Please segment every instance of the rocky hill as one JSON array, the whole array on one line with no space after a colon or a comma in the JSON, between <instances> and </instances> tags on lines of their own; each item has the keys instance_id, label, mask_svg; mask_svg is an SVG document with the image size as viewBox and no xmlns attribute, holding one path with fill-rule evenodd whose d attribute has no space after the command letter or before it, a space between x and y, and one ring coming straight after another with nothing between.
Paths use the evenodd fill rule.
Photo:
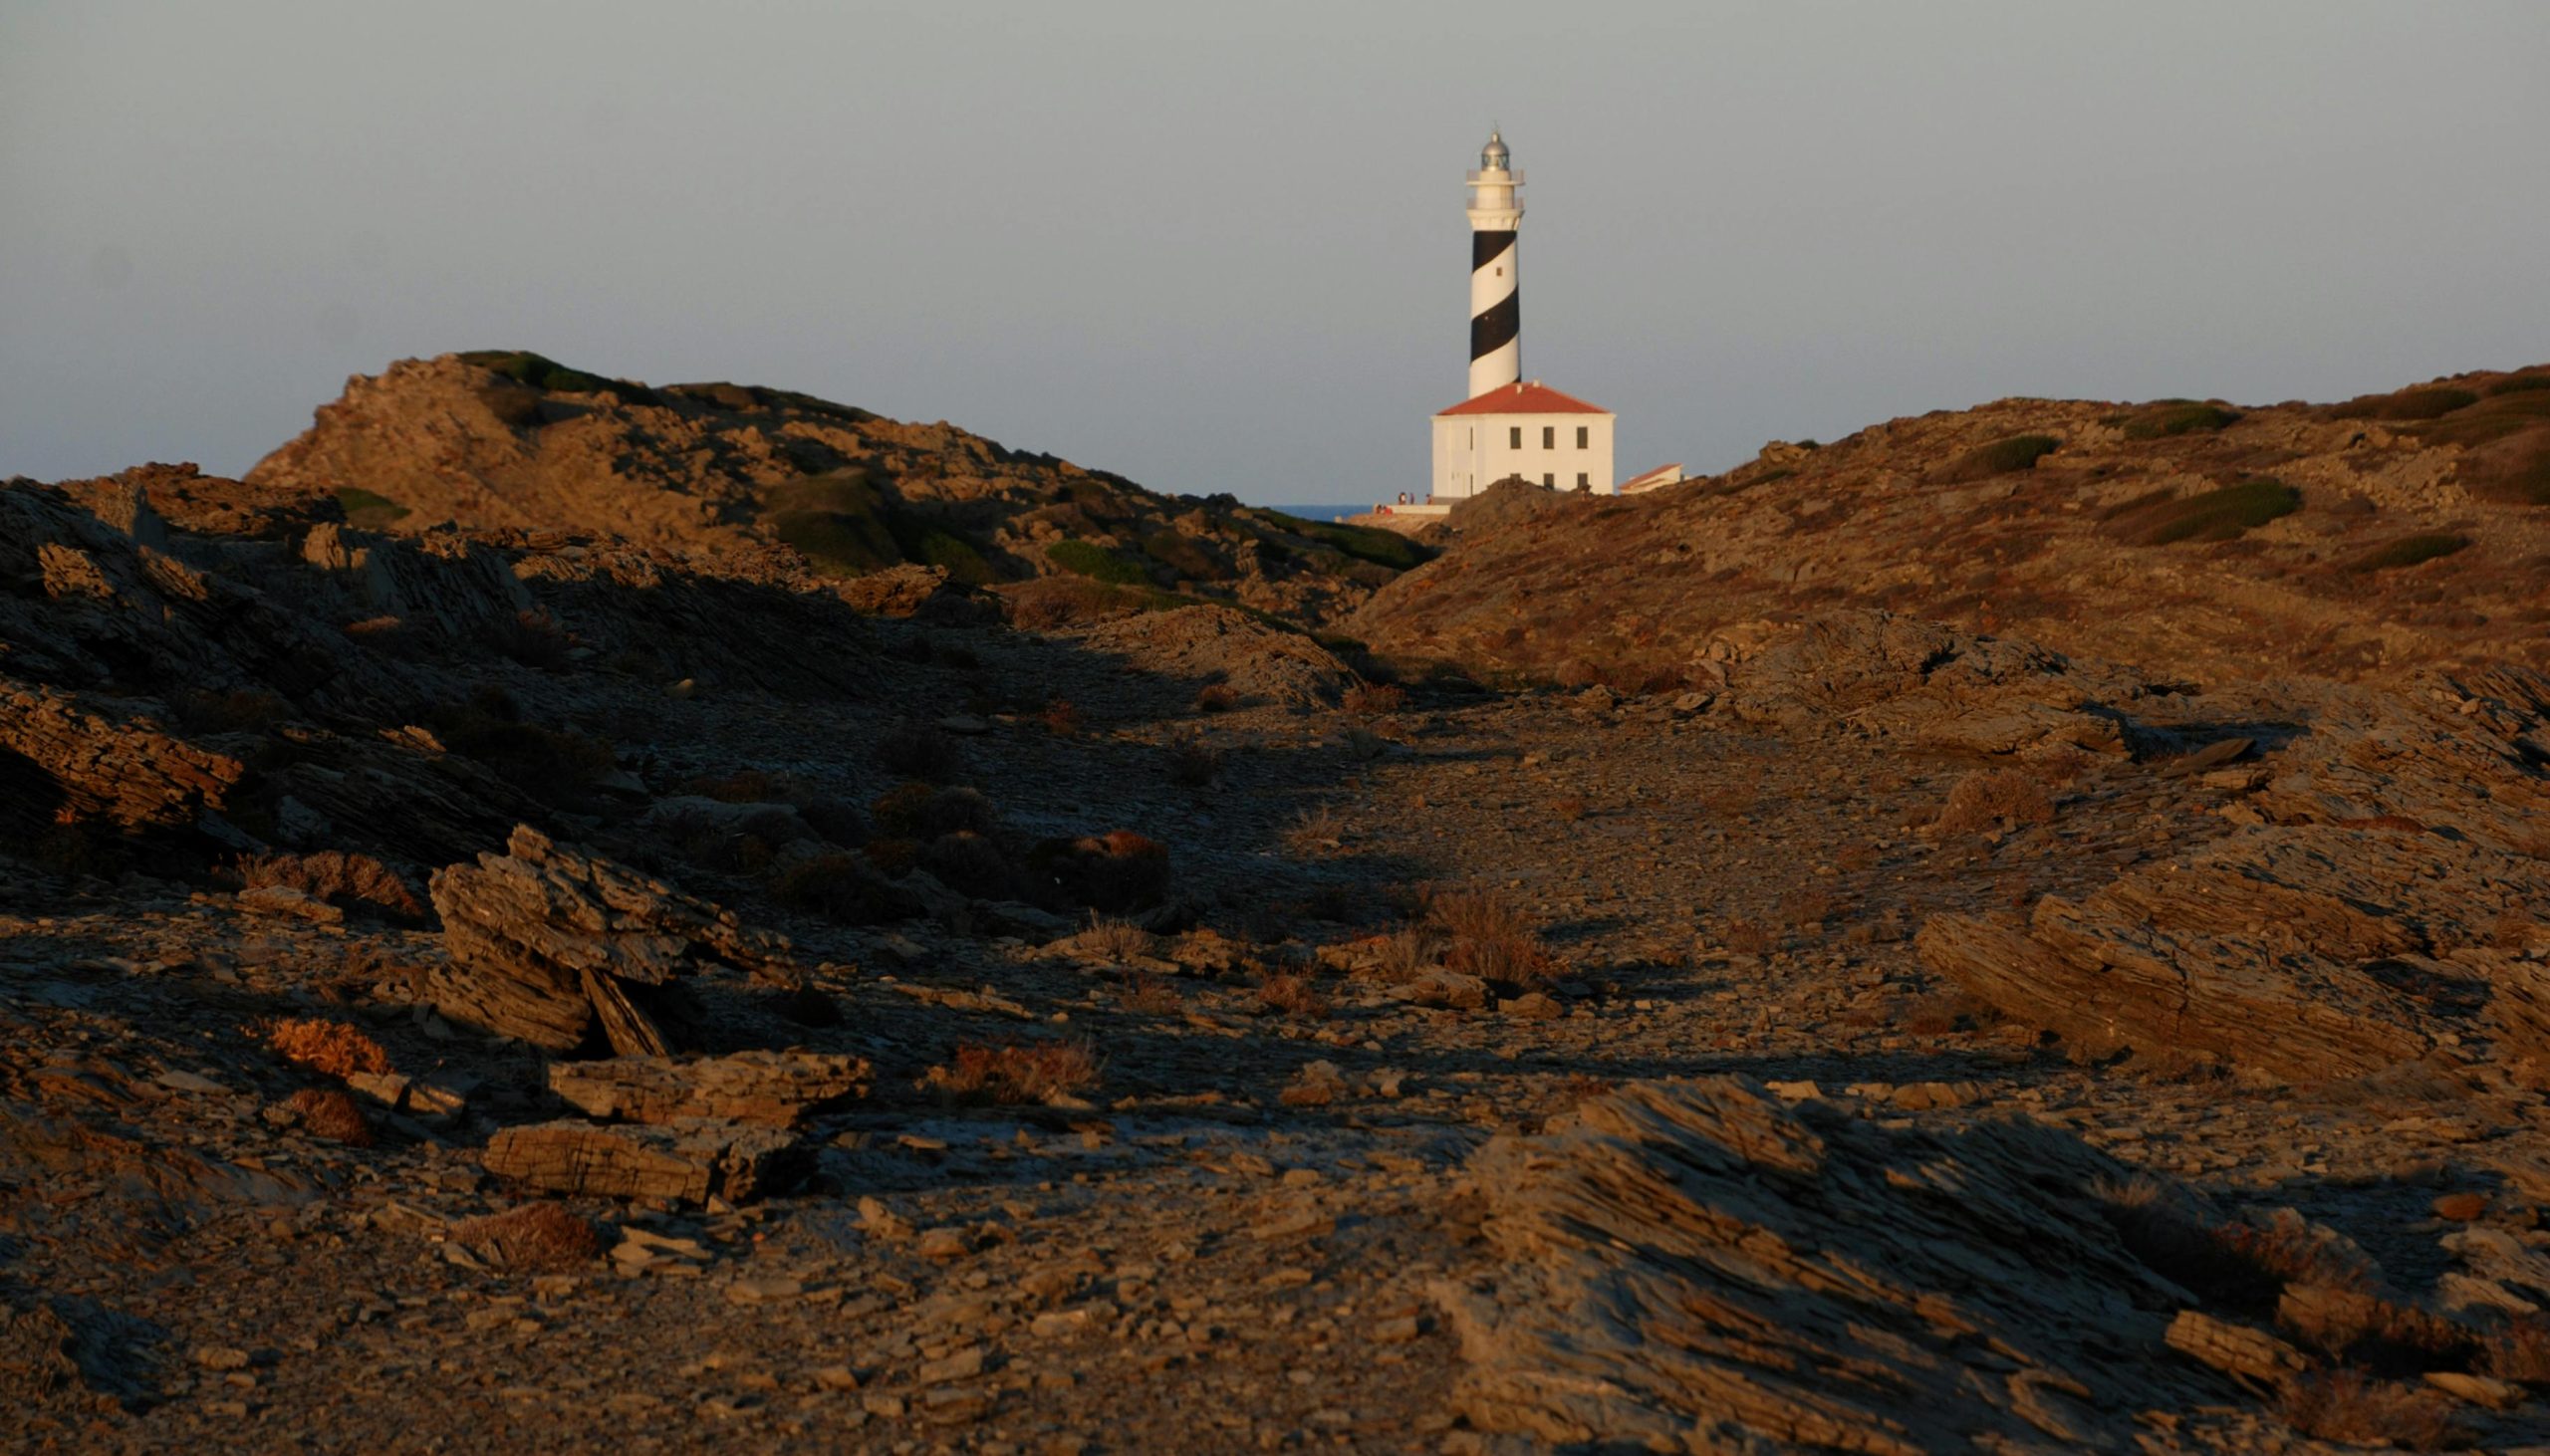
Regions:
<instances>
[{"instance_id":1,"label":"rocky hill","mask_svg":"<svg viewBox=\"0 0 2550 1456\"><path fill-rule=\"evenodd\" d=\"M1739 469L1627 499L1588 499L1511 489L1455 513L1450 553L1379 594L1348 629L1383 652L1485 672L1624 685L1699 680L1772 620L1836 607L1876 607L2213 679L2297 672L2341 678L2387 675L2411 664L2501 656L2542 665L2550 660L2550 366L2513 373L2474 373L2334 405L2249 408L2177 399L2139 405L2023 399L1891 421L1826 445L1775 443Z\"/></svg>"},{"instance_id":2,"label":"rocky hill","mask_svg":"<svg viewBox=\"0 0 2550 1456\"><path fill-rule=\"evenodd\" d=\"M243 483L261 495L335 499L354 525L411 535L438 525L604 537L699 557L755 557L786 547L820 573L852 577L914 564L976 588L1062 576L1121 590L1175 590L1319 624L1341 615L1424 554L1392 534L1297 520L1231 500L1161 497L1116 475L1005 447L947 424L907 424L792 391L719 383L660 386L609 379L526 353L489 352L399 362L378 376L356 376L305 433L257 463Z\"/></svg>"},{"instance_id":3,"label":"rocky hill","mask_svg":"<svg viewBox=\"0 0 2550 1456\"><path fill-rule=\"evenodd\" d=\"M656 446L619 434L643 473L543 473L624 386L538 389L504 488L556 515L379 530L388 492L455 516L480 476L368 455L361 487L275 465L243 484L172 466L0 493L0 1424L28 1448L615 1449L1758 1451L2523 1449L2550 1414L2550 674L2507 661L2238 675L2190 692L2186 665L2051 645L1874 607L1776 607L1686 690L1373 681L1299 629L1147 583L1095 610L1036 596L1066 575L957 595L913 563L842 578L787 545L742 466L682 478L737 493L708 545L607 534L587 519L604 478L671 511ZM2118 504L2154 561L2190 561L2316 518L2275 490L2238 495L2240 535L2188 553L2178 495ZM1591 553L1574 501L1518 494L1472 514L1444 567L1543 538ZM695 439L771 438L753 409L715 405ZM2429 441L2382 450L2468 465L2475 449Z\"/></svg>"}]
</instances>

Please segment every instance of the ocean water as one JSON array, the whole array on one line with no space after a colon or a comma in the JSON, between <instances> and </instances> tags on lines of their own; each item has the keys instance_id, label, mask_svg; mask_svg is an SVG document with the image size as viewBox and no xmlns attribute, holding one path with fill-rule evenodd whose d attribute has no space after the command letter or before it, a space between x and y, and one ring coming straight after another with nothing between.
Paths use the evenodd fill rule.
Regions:
<instances>
[{"instance_id":1,"label":"ocean water","mask_svg":"<svg viewBox=\"0 0 2550 1456\"><path fill-rule=\"evenodd\" d=\"M1374 509L1372 501L1355 503L1285 504L1271 504L1263 507L1302 519L1316 521L1331 521L1340 517L1364 514Z\"/></svg>"}]
</instances>

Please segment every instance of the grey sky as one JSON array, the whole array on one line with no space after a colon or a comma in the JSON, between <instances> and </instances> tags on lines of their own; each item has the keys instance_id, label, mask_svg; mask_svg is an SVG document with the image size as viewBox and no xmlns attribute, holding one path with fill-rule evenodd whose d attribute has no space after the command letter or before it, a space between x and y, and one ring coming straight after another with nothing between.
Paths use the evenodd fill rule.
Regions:
<instances>
[{"instance_id":1,"label":"grey sky","mask_svg":"<svg viewBox=\"0 0 2550 1456\"><path fill-rule=\"evenodd\" d=\"M140 4L0 0L0 474L69 477L164 458L234 473L297 431L350 373L448 349L513 346L651 382L724 378L784 385L1119 470L1154 488L1273 501L1356 500L1423 486L1427 415L1464 392L1467 255L1461 174L1494 120L1531 177L1522 241L1524 372L1620 411L1623 474L1670 459L1722 469L1774 437L1835 437L1877 419L2008 395L2335 397L2459 369L2550 361L2550 2L2306 3L1224 4Z\"/></svg>"}]
</instances>

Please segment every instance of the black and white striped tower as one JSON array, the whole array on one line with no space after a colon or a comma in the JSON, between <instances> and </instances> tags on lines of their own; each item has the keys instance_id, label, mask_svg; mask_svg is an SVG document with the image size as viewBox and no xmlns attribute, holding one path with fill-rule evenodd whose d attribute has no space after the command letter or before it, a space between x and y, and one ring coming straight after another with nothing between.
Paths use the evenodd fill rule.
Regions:
<instances>
[{"instance_id":1,"label":"black and white striped tower","mask_svg":"<svg viewBox=\"0 0 2550 1456\"><path fill-rule=\"evenodd\" d=\"M1471 279L1471 332L1468 398L1520 381L1517 228L1524 209L1517 189L1525 182L1523 174L1510 168L1510 156L1499 131L1493 129L1480 157L1480 167L1466 174L1471 196L1467 213L1473 233L1473 269Z\"/></svg>"}]
</instances>

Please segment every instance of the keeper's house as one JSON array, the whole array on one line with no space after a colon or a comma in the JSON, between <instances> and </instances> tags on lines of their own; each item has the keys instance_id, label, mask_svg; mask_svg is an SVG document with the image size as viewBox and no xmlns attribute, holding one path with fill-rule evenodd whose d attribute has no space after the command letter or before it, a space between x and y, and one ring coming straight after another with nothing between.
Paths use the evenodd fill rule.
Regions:
<instances>
[{"instance_id":1,"label":"keeper's house","mask_svg":"<svg viewBox=\"0 0 2550 1456\"><path fill-rule=\"evenodd\" d=\"M1431 498L1438 504L1469 497L1511 477L1558 490L1614 494L1614 413L1534 381L1517 381L1497 387L1433 415Z\"/></svg>"}]
</instances>

